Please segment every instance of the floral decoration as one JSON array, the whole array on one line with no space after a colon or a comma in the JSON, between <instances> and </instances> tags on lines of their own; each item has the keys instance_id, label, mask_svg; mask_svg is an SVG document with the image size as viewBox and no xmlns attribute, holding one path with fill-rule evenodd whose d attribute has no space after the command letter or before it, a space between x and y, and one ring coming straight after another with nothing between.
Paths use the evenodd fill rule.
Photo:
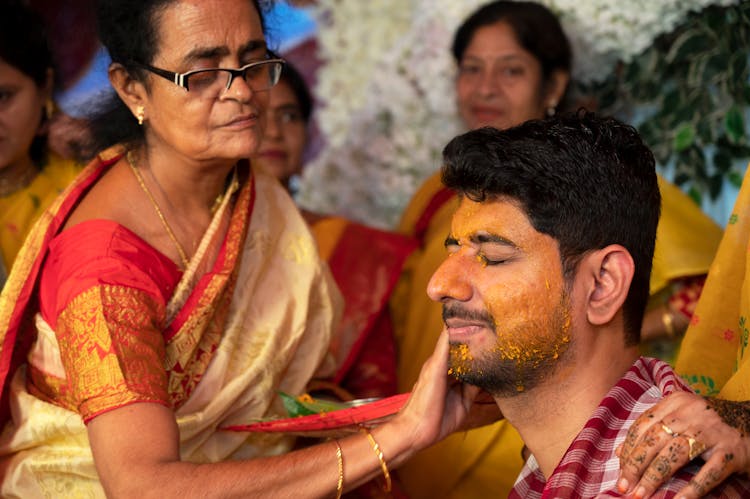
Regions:
<instances>
[{"instance_id":1,"label":"floral decoration","mask_svg":"<svg viewBox=\"0 0 750 499\"><path fill-rule=\"evenodd\" d=\"M449 49L455 29L465 17L485 2L481 0L370 0L366 1L318 0L316 10L320 28L318 40L324 64L319 71L315 97L324 104L316 111L317 121L327 141L326 147L306 168L300 183L299 203L318 212L341 214L379 227L393 227L414 192L425 178L438 169L443 146L462 129L455 107L453 87L455 68ZM613 74L618 64L629 64L661 35L672 31L684 21L690 12L698 11L709 5L732 5L737 0L543 0L559 16L574 49L574 79L584 85L601 85Z\"/></svg>"}]
</instances>

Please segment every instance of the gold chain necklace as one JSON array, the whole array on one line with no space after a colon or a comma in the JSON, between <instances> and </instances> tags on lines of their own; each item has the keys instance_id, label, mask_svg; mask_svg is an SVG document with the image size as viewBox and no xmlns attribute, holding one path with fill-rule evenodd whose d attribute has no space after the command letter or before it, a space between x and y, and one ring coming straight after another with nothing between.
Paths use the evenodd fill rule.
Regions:
<instances>
[{"instance_id":1,"label":"gold chain necklace","mask_svg":"<svg viewBox=\"0 0 750 499\"><path fill-rule=\"evenodd\" d=\"M189 260L185 251L172 230L158 204L150 191L146 185L133 157L133 151L129 150L126 155L128 163L136 178L140 186L151 202L165 230L177 249L183 265L183 271L189 266Z\"/></svg>"}]
</instances>

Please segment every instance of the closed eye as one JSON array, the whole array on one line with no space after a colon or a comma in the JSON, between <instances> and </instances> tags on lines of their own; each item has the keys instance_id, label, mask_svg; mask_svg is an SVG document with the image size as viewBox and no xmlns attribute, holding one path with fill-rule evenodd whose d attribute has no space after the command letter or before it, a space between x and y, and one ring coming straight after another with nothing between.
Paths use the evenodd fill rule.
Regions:
<instances>
[{"instance_id":1,"label":"closed eye","mask_svg":"<svg viewBox=\"0 0 750 499\"><path fill-rule=\"evenodd\" d=\"M509 259L492 259L488 258L486 254L481 252L477 254L477 257L483 265L491 266L498 265L506 263Z\"/></svg>"}]
</instances>

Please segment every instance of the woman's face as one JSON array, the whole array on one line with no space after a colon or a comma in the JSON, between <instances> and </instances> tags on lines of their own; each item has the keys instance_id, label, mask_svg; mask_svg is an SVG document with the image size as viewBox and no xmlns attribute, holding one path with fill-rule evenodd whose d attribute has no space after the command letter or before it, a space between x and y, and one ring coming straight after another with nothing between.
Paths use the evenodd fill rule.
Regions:
<instances>
[{"instance_id":1,"label":"woman's face","mask_svg":"<svg viewBox=\"0 0 750 499\"><path fill-rule=\"evenodd\" d=\"M34 138L38 132L47 95L46 89L39 87L32 78L0 59L0 169L4 169L22 162L30 163L29 149Z\"/></svg>"},{"instance_id":2,"label":"woman's face","mask_svg":"<svg viewBox=\"0 0 750 499\"><path fill-rule=\"evenodd\" d=\"M270 97L266 117L266 127L257 156L256 162L281 181L283 185L288 185L290 177L301 172L302 166L302 159L307 140L306 124L300 109L299 103L290 85L283 79L270 90Z\"/></svg>"},{"instance_id":3,"label":"woman's face","mask_svg":"<svg viewBox=\"0 0 750 499\"><path fill-rule=\"evenodd\" d=\"M149 87L143 98L149 146L161 146L196 161L233 160L250 157L257 151L263 133L265 110L268 100L268 90L254 92L242 78L235 77L230 88L213 95L205 95L196 90L187 90L160 76L149 74ZM171 3L159 17L157 29L158 50L150 65L166 70L181 73L199 69L221 68L238 68L266 57L266 46L259 15L252 2L245 0L213 0L197 1L183 0Z\"/></svg>"},{"instance_id":4,"label":"woman's face","mask_svg":"<svg viewBox=\"0 0 750 499\"><path fill-rule=\"evenodd\" d=\"M512 28L505 22L500 22L477 29L464 53L459 65L456 83L456 92L457 104L461 118L469 129L474 129L484 126L490 126L503 129L519 124L529 119L542 118L548 106L557 104L556 100L552 102L552 96L545 96L541 65L538 60L520 45Z\"/></svg>"}]
</instances>

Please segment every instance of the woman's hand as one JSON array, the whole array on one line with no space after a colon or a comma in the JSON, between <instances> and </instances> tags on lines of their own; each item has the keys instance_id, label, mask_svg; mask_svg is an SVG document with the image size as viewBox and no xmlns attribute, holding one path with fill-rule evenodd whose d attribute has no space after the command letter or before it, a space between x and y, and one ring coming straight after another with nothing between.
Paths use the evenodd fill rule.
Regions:
<instances>
[{"instance_id":1,"label":"woman's hand","mask_svg":"<svg viewBox=\"0 0 750 499\"><path fill-rule=\"evenodd\" d=\"M690 498L697 498L705 495L734 472L747 472L750 467L750 402L734 402L718 399L707 399L691 393L683 392L669 395L642 415L631 427L625 440L618 450L622 475L617 488L623 493L628 492L639 498L647 498L681 468L698 456L704 459L705 463L697 474L676 496Z\"/></svg>"},{"instance_id":2,"label":"woman's hand","mask_svg":"<svg viewBox=\"0 0 750 499\"><path fill-rule=\"evenodd\" d=\"M492 398L477 387L459 382L448 374L449 345L447 331L442 331L433 354L424 364L409 400L392 423L402 426L405 435L414 435L413 445L418 449L422 449L444 438L457 430L464 430L492 423L503 416Z\"/></svg>"}]
</instances>

